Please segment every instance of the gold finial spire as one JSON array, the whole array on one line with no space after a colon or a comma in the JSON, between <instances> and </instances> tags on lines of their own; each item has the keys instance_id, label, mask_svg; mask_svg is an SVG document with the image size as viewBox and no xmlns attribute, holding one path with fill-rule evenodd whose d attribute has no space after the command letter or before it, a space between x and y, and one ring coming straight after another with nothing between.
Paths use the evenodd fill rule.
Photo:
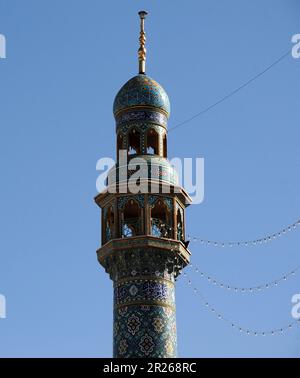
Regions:
<instances>
[{"instance_id":1,"label":"gold finial spire","mask_svg":"<svg viewBox=\"0 0 300 378\"><path fill-rule=\"evenodd\" d=\"M146 37L144 27L144 20L147 14L147 12L145 11L141 11L138 13L140 17L140 35L139 39L140 45L138 52L139 66L139 73L141 74L145 74L146 51L145 45L146 39Z\"/></svg>"}]
</instances>

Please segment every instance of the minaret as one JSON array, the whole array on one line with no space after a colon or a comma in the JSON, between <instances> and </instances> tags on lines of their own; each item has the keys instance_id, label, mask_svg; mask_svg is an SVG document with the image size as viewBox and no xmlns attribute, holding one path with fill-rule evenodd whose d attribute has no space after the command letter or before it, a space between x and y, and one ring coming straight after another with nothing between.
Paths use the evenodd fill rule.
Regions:
<instances>
[{"instance_id":1,"label":"minaret","mask_svg":"<svg viewBox=\"0 0 300 378\"><path fill-rule=\"evenodd\" d=\"M192 202L184 189L179 186L176 172L167 159L167 123L170 113L169 99L164 89L145 73L146 56L144 23L147 12L140 11L140 46L138 52L139 74L130 79L119 91L114 101L113 111L116 122L117 164L108 172L108 188L96 196L95 201L102 210L102 245L97 252L98 260L113 281L114 289L113 340L113 357L176 357L177 351L175 289L175 281L183 268L189 263L190 255L185 238L185 208ZM132 192L129 182L138 171L143 172L139 182L141 190ZM139 158L139 166L131 166L134 158ZM121 162L125 157L128 162Z\"/></svg>"}]
</instances>

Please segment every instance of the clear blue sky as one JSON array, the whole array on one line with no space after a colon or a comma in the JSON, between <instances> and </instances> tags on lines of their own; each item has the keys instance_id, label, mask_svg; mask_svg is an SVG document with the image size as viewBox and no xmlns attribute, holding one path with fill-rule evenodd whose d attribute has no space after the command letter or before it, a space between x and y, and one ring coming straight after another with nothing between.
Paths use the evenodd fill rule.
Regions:
<instances>
[{"instance_id":1,"label":"clear blue sky","mask_svg":"<svg viewBox=\"0 0 300 378\"><path fill-rule=\"evenodd\" d=\"M144 8L150 13L147 22L148 74L161 83L168 92L172 106L171 127L205 108L265 68L291 47L291 36L299 31L300 2L296 0L158 1L30 0L0 0L0 32L7 38L7 60L0 60L0 170L1 174L0 221L0 292L7 296L7 319L0 321L0 356L36 357L104 357L112 355L112 283L97 262L95 253L100 241L100 213L94 202L97 158L114 155L115 136L112 102L120 86L137 72L136 56L138 33L137 11ZM187 228L191 235L223 240L256 238L281 228L299 218L300 192L299 119L300 61L289 56L242 91L209 112L169 134L169 157L205 157L205 199L202 204L189 207L187 213ZM179 279L177 286L177 314L179 355L183 357L212 356L300 356L300 327L293 329L284 336L258 338L239 334L206 310L183 280ZM248 249L218 249L191 242L194 263L221 280L240 286L254 285L271 280L300 264L298 231L270 244ZM195 281L203 293L223 314L248 328L265 329L280 327L291 322L291 296L300 292L300 277L296 276L278 287L255 295L234 294L211 286L200 278Z\"/></svg>"}]
</instances>

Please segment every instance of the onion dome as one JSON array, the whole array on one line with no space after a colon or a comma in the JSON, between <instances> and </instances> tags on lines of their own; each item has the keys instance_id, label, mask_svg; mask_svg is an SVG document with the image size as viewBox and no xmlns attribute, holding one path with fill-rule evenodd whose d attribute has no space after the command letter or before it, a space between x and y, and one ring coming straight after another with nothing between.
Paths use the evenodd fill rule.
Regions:
<instances>
[{"instance_id":1,"label":"onion dome","mask_svg":"<svg viewBox=\"0 0 300 378\"><path fill-rule=\"evenodd\" d=\"M159 110L169 117L170 113L170 104L169 99L167 94L161 85L156 82L155 80L144 74L140 74L135 76L125 83L125 84L119 91L115 98L113 108L114 115L116 116L123 110L133 108L138 108L142 107L151 108L155 108L155 110Z\"/></svg>"}]
</instances>

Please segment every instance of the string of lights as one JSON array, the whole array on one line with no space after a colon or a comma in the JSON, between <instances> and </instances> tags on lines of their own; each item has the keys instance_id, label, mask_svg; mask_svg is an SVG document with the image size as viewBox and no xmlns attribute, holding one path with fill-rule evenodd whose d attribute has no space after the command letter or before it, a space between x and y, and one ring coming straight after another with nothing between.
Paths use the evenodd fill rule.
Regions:
<instances>
[{"instance_id":1,"label":"string of lights","mask_svg":"<svg viewBox=\"0 0 300 378\"><path fill-rule=\"evenodd\" d=\"M284 282L289 278L296 275L300 268L300 264L299 266L276 279L266 283L255 286L248 287L244 287L234 286L220 281L216 279L210 275L200 270L198 266L190 263L189 267L213 285L226 290L231 291L235 293L255 293L274 287L278 286L280 283Z\"/></svg>"},{"instance_id":2,"label":"string of lights","mask_svg":"<svg viewBox=\"0 0 300 378\"><path fill-rule=\"evenodd\" d=\"M246 247L255 246L271 242L292 231L297 229L297 226L300 226L300 219L275 233L267 235L258 239L239 241L217 241L213 240L203 239L201 237L193 236L188 235L187 239L192 242L199 242L204 246L227 247Z\"/></svg>"},{"instance_id":3,"label":"string of lights","mask_svg":"<svg viewBox=\"0 0 300 378\"><path fill-rule=\"evenodd\" d=\"M231 328L236 330L243 334L247 335L258 336L270 336L281 335L292 329L295 325L300 323L300 319L294 321L282 327L268 330L256 330L244 327L237 323L232 321L224 316L215 309L206 299L201 293L197 287L193 287L193 291L196 296L197 294L201 301L205 308L206 308L217 317L217 319L221 320L229 324ZM192 281L188 278L186 273L184 271L183 276L187 278L187 282L188 286L192 287Z\"/></svg>"}]
</instances>

